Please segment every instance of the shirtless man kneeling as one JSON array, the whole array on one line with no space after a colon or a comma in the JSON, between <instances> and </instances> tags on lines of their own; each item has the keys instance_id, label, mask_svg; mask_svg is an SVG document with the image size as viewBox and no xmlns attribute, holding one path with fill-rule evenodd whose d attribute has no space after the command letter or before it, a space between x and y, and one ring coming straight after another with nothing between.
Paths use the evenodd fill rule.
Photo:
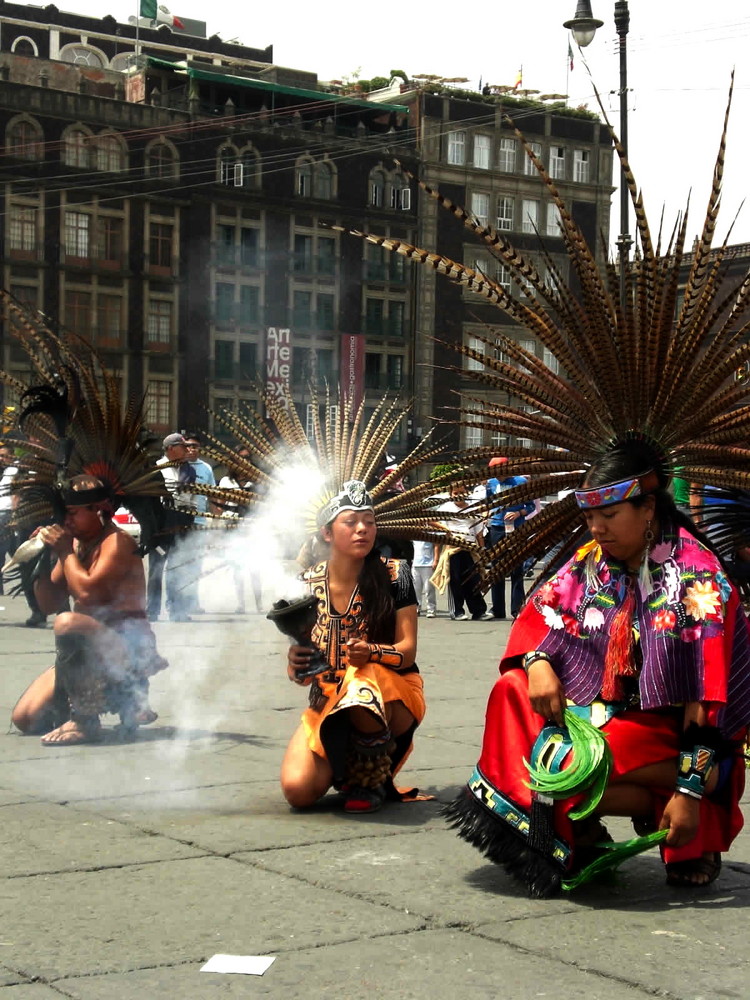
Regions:
<instances>
[{"instance_id":1,"label":"shirtless man kneeling","mask_svg":"<svg viewBox=\"0 0 750 1000\"><path fill-rule=\"evenodd\" d=\"M72 598L73 610L58 614L54 622L56 663L29 685L12 712L12 721L23 733L46 733L40 741L46 746L73 745L101 740L100 713L119 712L124 730L134 730L138 725L154 721L157 716L147 707L148 677L168 665L156 650L155 638L146 617L146 589L143 565L133 540L112 523L113 507L107 487L94 477L84 475L71 478L65 489L66 514L62 526L56 524L38 529L37 534L58 558L51 572L42 572L34 587L42 612L52 614Z\"/></svg>"}]
</instances>

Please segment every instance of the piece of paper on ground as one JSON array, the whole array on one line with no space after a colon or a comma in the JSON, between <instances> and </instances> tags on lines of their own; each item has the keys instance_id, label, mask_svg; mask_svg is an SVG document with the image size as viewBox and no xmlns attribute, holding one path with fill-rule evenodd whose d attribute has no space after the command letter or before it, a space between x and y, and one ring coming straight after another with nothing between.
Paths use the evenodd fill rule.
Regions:
<instances>
[{"instance_id":1,"label":"piece of paper on ground","mask_svg":"<svg viewBox=\"0 0 750 1000\"><path fill-rule=\"evenodd\" d=\"M263 975L274 961L276 957L262 956L248 956L217 954L209 959L199 971L204 972L239 974Z\"/></svg>"}]
</instances>

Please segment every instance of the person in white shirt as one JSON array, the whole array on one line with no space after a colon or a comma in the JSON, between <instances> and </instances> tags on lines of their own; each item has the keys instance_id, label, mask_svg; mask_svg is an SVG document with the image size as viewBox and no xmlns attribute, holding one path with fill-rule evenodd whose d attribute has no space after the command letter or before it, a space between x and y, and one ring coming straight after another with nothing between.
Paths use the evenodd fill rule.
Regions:
<instances>
[{"instance_id":1,"label":"person in white shirt","mask_svg":"<svg viewBox=\"0 0 750 1000\"><path fill-rule=\"evenodd\" d=\"M436 590L430 580L436 564L435 555L435 547L432 542L413 541L414 555L412 566L412 575L418 603L418 614L426 613L426 617L431 618L435 617L437 607L436 600Z\"/></svg>"}]
</instances>

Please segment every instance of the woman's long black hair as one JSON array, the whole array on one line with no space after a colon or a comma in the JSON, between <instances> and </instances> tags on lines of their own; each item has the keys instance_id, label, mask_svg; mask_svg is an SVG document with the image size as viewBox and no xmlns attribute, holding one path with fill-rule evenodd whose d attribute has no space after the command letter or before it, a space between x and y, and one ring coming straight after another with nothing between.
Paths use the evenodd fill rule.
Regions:
<instances>
[{"instance_id":1,"label":"woman's long black hair","mask_svg":"<svg viewBox=\"0 0 750 1000\"><path fill-rule=\"evenodd\" d=\"M364 612L368 622L368 641L391 645L395 640L395 602L393 596L389 572L377 548L373 548L365 558L358 579L358 588L362 598Z\"/></svg>"}]
</instances>

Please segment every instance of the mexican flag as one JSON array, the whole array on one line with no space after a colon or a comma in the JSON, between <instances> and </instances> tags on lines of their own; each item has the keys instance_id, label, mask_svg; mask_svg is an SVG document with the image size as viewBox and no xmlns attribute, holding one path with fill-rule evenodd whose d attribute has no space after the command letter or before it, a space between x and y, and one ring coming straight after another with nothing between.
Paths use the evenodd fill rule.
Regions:
<instances>
[{"instance_id":1,"label":"mexican flag","mask_svg":"<svg viewBox=\"0 0 750 1000\"><path fill-rule=\"evenodd\" d=\"M170 12L166 6L162 5L157 5L156 0L140 0L140 16L150 18L153 24L166 24L172 27L184 30L184 25L182 21Z\"/></svg>"}]
</instances>

